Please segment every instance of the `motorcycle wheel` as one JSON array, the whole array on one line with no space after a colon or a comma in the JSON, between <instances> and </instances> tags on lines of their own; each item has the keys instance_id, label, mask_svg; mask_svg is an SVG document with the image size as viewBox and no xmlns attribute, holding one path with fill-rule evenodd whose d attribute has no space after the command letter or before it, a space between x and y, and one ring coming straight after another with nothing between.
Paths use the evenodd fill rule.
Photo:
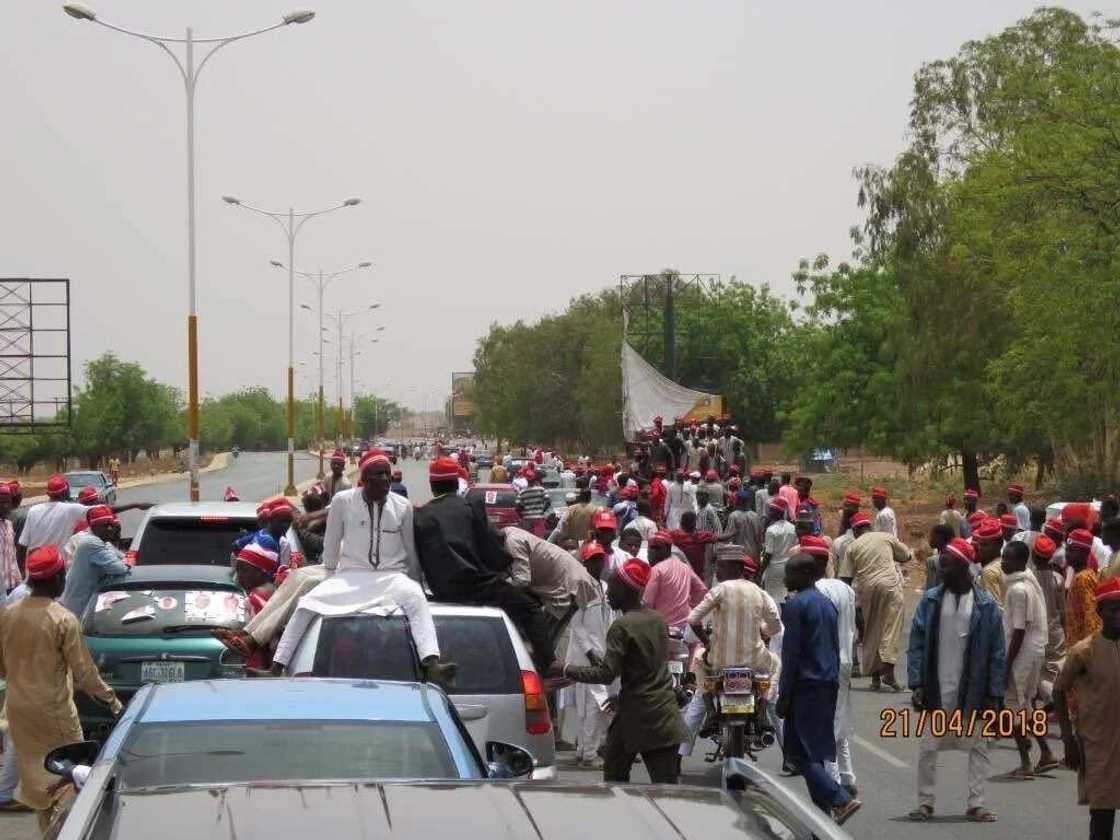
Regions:
<instances>
[{"instance_id":1,"label":"motorcycle wheel","mask_svg":"<svg viewBox=\"0 0 1120 840\"><path fill-rule=\"evenodd\" d=\"M726 728L727 735L724 746L724 752L726 757L742 758L745 754L745 726L730 726Z\"/></svg>"}]
</instances>

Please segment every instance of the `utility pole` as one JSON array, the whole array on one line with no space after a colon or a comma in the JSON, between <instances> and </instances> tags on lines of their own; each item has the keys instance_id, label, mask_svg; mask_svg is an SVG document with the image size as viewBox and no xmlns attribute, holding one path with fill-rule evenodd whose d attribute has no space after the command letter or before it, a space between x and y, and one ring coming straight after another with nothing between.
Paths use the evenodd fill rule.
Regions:
<instances>
[{"instance_id":1,"label":"utility pole","mask_svg":"<svg viewBox=\"0 0 1120 840\"><path fill-rule=\"evenodd\" d=\"M666 376L676 382L677 375L676 332L674 298L675 273L667 270L662 275L665 281L664 337L665 351L665 366Z\"/></svg>"}]
</instances>

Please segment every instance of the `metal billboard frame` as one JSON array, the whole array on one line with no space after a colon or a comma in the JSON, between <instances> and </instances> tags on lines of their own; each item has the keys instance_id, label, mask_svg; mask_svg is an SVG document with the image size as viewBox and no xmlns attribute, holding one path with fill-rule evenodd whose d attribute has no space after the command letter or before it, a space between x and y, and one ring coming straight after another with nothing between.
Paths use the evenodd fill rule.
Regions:
<instances>
[{"instance_id":1,"label":"metal billboard frame","mask_svg":"<svg viewBox=\"0 0 1120 840\"><path fill-rule=\"evenodd\" d=\"M0 278L0 434L27 434L62 430L70 427L73 416L71 347L70 292L68 278ZM65 352L51 352L51 337L64 335ZM58 318L47 313L63 309L65 326L57 326ZM54 290L53 298L46 290Z\"/></svg>"}]
</instances>

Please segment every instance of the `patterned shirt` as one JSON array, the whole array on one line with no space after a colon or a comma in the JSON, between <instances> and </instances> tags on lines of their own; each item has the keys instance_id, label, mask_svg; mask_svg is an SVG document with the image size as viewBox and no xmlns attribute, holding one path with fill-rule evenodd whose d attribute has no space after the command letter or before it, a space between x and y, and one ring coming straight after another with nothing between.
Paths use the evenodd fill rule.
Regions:
<instances>
[{"instance_id":1,"label":"patterned shirt","mask_svg":"<svg viewBox=\"0 0 1120 840\"><path fill-rule=\"evenodd\" d=\"M1100 630L1102 623L1096 608L1095 593L1099 583L1097 573L1091 569L1085 568L1075 574L1069 589L1065 614L1065 640L1067 649Z\"/></svg>"},{"instance_id":2,"label":"patterned shirt","mask_svg":"<svg viewBox=\"0 0 1120 840\"><path fill-rule=\"evenodd\" d=\"M544 488L539 485L533 485L520 490L515 503L516 507L525 518L542 518L550 507L549 498Z\"/></svg>"},{"instance_id":3,"label":"patterned shirt","mask_svg":"<svg viewBox=\"0 0 1120 840\"><path fill-rule=\"evenodd\" d=\"M713 668L744 666L769 672L772 660L761 635L772 637L782 631L782 625L777 605L773 599L757 585L744 579L735 579L722 582L713 587L688 617L689 624L702 623L707 616L713 613L713 634L709 651L709 660Z\"/></svg>"}]
</instances>

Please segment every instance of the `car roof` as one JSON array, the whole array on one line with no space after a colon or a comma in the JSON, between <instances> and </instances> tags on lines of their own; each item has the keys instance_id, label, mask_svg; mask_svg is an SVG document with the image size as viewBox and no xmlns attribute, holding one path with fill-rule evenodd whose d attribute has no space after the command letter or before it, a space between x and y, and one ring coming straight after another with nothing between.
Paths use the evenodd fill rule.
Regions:
<instances>
[{"instance_id":1,"label":"car roof","mask_svg":"<svg viewBox=\"0 0 1120 840\"><path fill-rule=\"evenodd\" d=\"M521 838L564 838L606 833L614 840L692 840L729 837L765 838L773 836L768 813L754 814L721 789L672 785L610 785L543 782L442 781L356 784L314 784L220 785L121 794L113 836L120 838L148 837L156 825L163 840L197 837L202 826L237 825L237 836L303 837L309 833L324 837L391 836L395 838L430 838L456 826L472 837Z\"/></svg>"},{"instance_id":2,"label":"car roof","mask_svg":"<svg viewBox=\"0 0 1120 840\"><path fill-rule=\"evenodd\" d=\"M149 510L148 518L171 517L226 516L232 518L244 518L256 520L256 513L257 503L250 502L199 501L201 502L175 502L156 505Z\"/></svg>"},{"instance_id":3,"label":"car roof","mask_svg":"<svg viewBox=\"0 0 1120 840\"><path fill-rule=\"evenodd\" d=\"M233 584L231 567L206 564L179 565L175 564L136 565L126 578L107 581L99 587L101 591L109 591L115 589L137 589L139 584L165 584L171 582L189 584Z\"/></svg>"},{"instance_id":4,"label":"car roof","mask_svg":"<svg viewBox=\"0 0 1120 840\"><path fill-rule=\"evenodd\" d=\"M299 678L265 678L188 681L154 686L137 720L141 723L241 721L374 720L409 722L432 722L429 695L439 691L425 684L372 680Z\"/></svg>"}]
</instances>

